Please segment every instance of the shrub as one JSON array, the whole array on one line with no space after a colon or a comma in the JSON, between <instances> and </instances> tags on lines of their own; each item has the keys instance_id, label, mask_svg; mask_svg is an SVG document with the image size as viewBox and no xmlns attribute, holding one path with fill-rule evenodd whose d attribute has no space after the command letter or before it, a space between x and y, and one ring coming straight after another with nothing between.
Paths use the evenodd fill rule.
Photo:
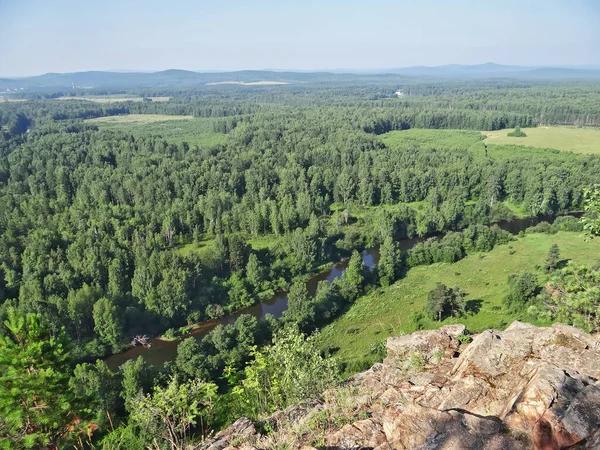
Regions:
<instances>
[{"instance_id":1,"label":"shrub","mask_svg":"<svg viewBox=\"0 0 600 450\"><path fill-rule=\"evenodd\" d=\"M516 127L514 131L508 133L507 136L512 137L525 137L527 136L526 133L521 130L520 127Z\"/></svg>"},{"instance_id":2,"label":"shrub","mask_svg":"<svg viewBox=\"0 0 600 450\"><path fill-rule=\"evenodd\" d=\"M530 300L536 295L538 288L538 283L537 276L529 272L525 272L519 275L511 274L508 279L509 289L509 294L504 299L504 303L510 308L515 308L519 309L525 306L529 300Z\"/></svg>"}]
</instances>

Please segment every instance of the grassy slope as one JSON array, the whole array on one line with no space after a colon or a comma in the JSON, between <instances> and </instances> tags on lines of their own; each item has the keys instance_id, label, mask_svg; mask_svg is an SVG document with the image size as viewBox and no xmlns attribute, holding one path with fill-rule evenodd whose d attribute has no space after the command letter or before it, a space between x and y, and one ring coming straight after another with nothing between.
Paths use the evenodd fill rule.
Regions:
<instances>
[{"instance_id":1,"label":"grassy slope","mask_svg":"<svg viewBox=\"0 0 600 450\"><path fill-rule=\"evenodd\" d=\"M324 346L340 349L336 354L341 362L364 362L363 366L371 365L378 358L370 349L389 336L415 331L409 322L409 317L412 312L424 310L427 294L439 282L452 286L457 285L468 293L467 301L481 300L481 310L459 319L446 319L443 323L464 323L472 332L491 327L503 327L518 318L532 321L530 317L509 312L502 306L502 300L507 292L507 278L509 274L527 271L538 273L541 282L547 276L534 267L544 262L550 246L555 242L559 245L562 259L572 259L578 263L592 264L600 255L600 241L585 242L579 233L561 232L555 235L531 234L505 245L499 246L489 253L473 254L454 264L435 264L431 266L422 266L409 270L406 276L385 290L379 290L361 298L339 319L323 329L320 338ZM433 328L440 325L427 319L425 328ZM516 252L511 256L510 247Z\"/></svg>"},{"instance_id":2,"label":"grassy slope","mask_svg":"<svg viewBox=\"0 0 600 450\"><path fill-rule=\"evenodd\" d=\"M100 128L127 132L141 136L159 135L168 141L176 143L187 142L190 146L209 147L224 143L228 135L213 132L213 123L215 119L207 118L195 118L191 116L140 114L129 114L131 115L111 116L86 120L86 122L94 124Z\"/></svg>"},{"instance_id":3,"label":"grassy slope","mask_svg":"<svg viewBox=\"0 0 600 450\"><path fill-rule=\"evenodd\" d=\"M600 154L600 129L594 128L581 128L562 126L548 127L526 128L522 130L528 135L522 138L508 137L507 133L513 130L502 130L490 132L483 132L487 137L488 144L529 146L536 147L557 149L563 151L572 151L576 153Z\"/></svg>"}]
</instances>

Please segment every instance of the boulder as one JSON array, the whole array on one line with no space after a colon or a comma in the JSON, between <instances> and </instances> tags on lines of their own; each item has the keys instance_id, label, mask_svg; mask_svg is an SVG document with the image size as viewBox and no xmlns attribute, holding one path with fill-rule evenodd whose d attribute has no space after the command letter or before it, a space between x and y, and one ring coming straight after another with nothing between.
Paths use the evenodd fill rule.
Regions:
<instances>
[{"instance_id":1,"label":"boulder","mask_svg":"<svg viewBox=\"0 0 600 450\"><path fill-rule=\"evenodd\" d=\"M388 355L383 363L352 377L338 390L328 391L324 401L305 402L277 413L266 420L277 433L262 437L247 419L241 419L199 449L221 450L229 445L251 445L258 449L272 448L274 442L299 442L303 445L325 446L330 449L493 450L512 450L523 449L546 450L571 449L588 450L600 448L600 340L574 327L556 324L551 327L539 327L516 321L503 331L488 330L476 336L470 344L462 344L458 337L466 331L463 325L454 325L387 339ZM327 417L327 429L314 430L315 419Z\"/></svg>"}]
</instances>

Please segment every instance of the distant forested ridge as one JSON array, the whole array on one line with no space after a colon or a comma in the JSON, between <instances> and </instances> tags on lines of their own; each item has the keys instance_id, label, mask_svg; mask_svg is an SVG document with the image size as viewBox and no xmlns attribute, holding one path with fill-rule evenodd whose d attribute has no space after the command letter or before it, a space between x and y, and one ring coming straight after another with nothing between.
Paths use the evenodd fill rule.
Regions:
<instances>
[{"instance_id":1,"label":"distant forested ridge","mask_svg":"<svg viewBox=\"0 0 600 450\"><path fill-rule=\"evenodd\" d=\"M37 76L14 78L0 78L0 91L11 91L53 92L65 89L108 89L112 91L119 89L191 87L201 84L220 83L249 83L272 82L296 84L307 83L344 83L379 84L401 80L405 82L415 83L424 78L437 81L462 79L481 80L493 79L496 84L508 80L540 81L557 80L600 80L600 69L580 69L553 67L530 67L508 66L489 63L478 65L454 65L434 67L412 67L373 71L369 73L361 73L353 71L332 71L303 72L268 70L247 70L231 72L200 72L173 69L155 72L112 72L94 71L70 73L49 73Z\"/></svg>"}]
</instances>

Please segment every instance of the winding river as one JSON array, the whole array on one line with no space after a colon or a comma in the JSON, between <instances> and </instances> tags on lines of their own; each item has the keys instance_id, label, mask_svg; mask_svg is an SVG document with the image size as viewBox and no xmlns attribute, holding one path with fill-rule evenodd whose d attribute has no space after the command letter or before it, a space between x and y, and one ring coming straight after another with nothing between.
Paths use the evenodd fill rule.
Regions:
<instances>
[{"instance_id":1,"label":"winding river","mask_svg":"<svg viewBox=\"0 0 600 450\"><path fill-rule=\"evenodd\" d=\"M177 340L169 341L154 339L150 348L146 348L142 346L133 347L123 352L109 356L106 360L107 364L112 370L116 370L119 366L128 360L137 358L139 355L143 355L146 362L158 366L163 366L165 362L176 359L177 351L177 346L182 339L192 336L200 340L219 324L225 325L234 323L237 317L243 314L249 314L257 318L262 318L267 314L271 314L276 317L280 317L287 308L287 292L280 292L270 299L219 318L207 321L200 324L188 335ZM308 291L311 295L315 295L318 283L323 280L332 281L341 276L347 268L348 262L346 258L325 271L315 275L308 279L306 283ZM551 223L555 220L557 216L538 216L495 223L501 228L513 234L517 234L522 231L543 221ZM369 269L373 269L379 260L379 248L377 247L362 251L362 260ZM401 250L408 250L418 243L431 236L420 238L409 238L398 241ZM569 215L580 216L580 213L575 212Z\"/></svg>"}]
</instances>

